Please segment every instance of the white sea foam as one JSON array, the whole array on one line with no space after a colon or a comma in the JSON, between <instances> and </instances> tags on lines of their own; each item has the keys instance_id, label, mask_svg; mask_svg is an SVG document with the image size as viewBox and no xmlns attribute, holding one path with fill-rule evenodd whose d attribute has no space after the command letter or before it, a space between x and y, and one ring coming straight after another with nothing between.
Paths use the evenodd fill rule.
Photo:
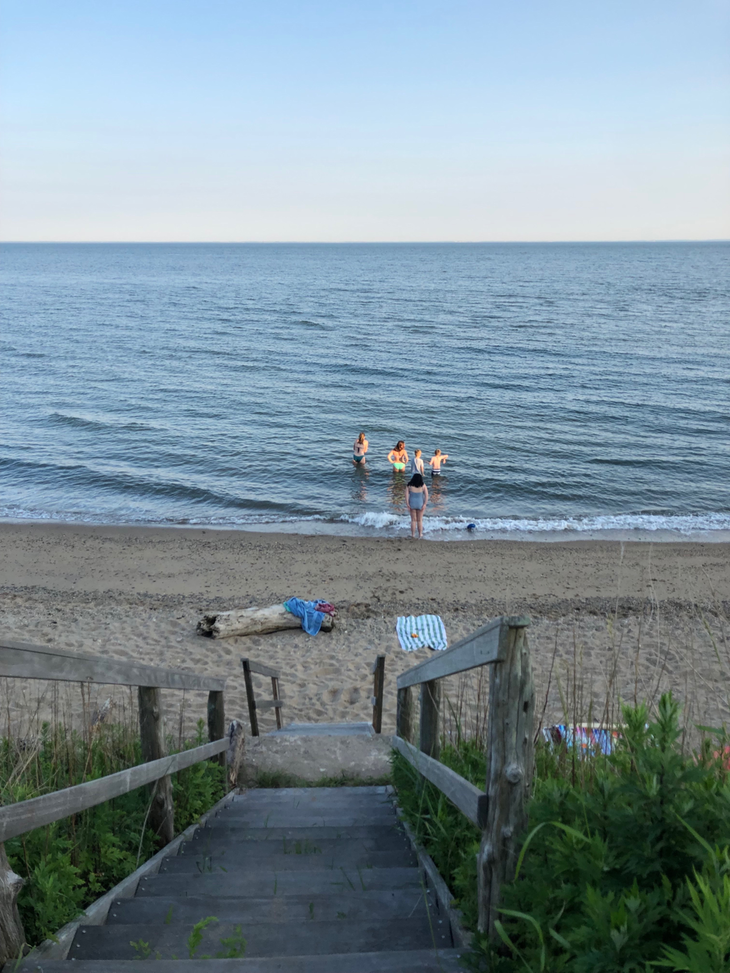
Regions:
<instances>
[{"instance_id":1,"label":"white sea foam","mask_svg":"<svg viewBox=\"0 0 730 973\"><path fill-rule=\"evenodd\" d=\"M424 533L433 533L444 531L465 531L470 528L480 533L497 534L548 534L563 533L600 534L606 532L670 532L689 535L720 531L730 531L730 513L718 513L711 512L683 515L633 514L556 518L473 518L424 517ZM404 530L409 528L410 521L408 517L399 517L388 512L368 512L352 516L344 515L339 519L362 527L371 528Z\"/></svg>"},{"instance_id":2,"label":"white sea foam","mask_svg":"<svg viewBox=\"0 0 730 973\"><path fill-rule=\"evenodd\" d=\"M640 537L645 533L663 540L673 537L703 537L722 540L730 533L730 513L709 512L680 515L630 514L556 518L477 518L424 516L424 532L432 537L469 536L510 537L516 539L553 539L572 535ZM345 533L350 535L379 533L396 536L410 530L410 518L383 509L329 517L319 514L302 516L271 513L195 516L180 518L110 514L100 511L52 511L7 505L0 508L0 520L17 522L32 521L60 522L93 525L105 524L259 530L304 533Z\"/></svg>"}]
</instances>

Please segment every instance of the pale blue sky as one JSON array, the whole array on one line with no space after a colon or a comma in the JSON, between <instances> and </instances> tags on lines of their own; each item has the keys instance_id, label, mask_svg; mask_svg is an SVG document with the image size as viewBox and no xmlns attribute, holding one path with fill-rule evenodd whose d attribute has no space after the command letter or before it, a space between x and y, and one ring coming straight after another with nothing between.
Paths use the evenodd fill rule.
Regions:
<instances>
[{"instance_id":1,"label":"pale blue sky","mask_svg":"<svg viewBox=\"0 0 730 973\"><path fill-rule=\"evenodd\" d=\"M275 240L318 241L711 239L730 237L730 2L726 0L659 0L470 2L317 0L313 2L202 0L2 0L2 222L0 234L5 240Z\"/></svg>"}]
</instances>

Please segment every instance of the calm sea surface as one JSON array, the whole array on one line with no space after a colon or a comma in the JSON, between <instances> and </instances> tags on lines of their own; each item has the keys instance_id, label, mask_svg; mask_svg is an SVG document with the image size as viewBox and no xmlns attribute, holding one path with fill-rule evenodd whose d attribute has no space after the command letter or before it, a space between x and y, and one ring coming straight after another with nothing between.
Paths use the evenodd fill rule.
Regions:
<instances>
[{"instance_id":1,"label":"calm sea surface","mask_svg":"<svg viewBox=\"0 0 730 973\"><path fill-rule=\"evenodd\" d=\"M3 245L0 249L2 293L1 368L0 518L88 522L228 526L387 534L404 528L404 478L392 473L385 455L400 437L429 457L435 446L450 454L444 477L433 488L427 523L432 537L466 537L465 525L475 523L478 535L533 537L622 531L630 536L672 536L730 530L730 243L680 244L439 245ZM350 445L362 429L371 441L366 469L353 469Z\"/></svg>"}]
</instances>

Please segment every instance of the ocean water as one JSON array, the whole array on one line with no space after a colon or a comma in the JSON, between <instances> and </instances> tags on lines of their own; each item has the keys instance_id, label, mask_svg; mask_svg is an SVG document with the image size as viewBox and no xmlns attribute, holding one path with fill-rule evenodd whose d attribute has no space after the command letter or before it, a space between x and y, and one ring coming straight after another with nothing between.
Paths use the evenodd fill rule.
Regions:
<instances>
[{"instance_id":1,"label":"ocean water","mask_svg":"<svg viewBox=\"0 0 730 973\"><path fill-rule=\"evenodd\" d=\"M399 438L428 457L436 446L450 455L445 474L432 488L426 521L429 537L682 536L721 537L730 529L730 245L724 244L229 245L4 244L0 248L2 429L0 433L0 518L120 524L161 524L391 534L405 529L404 478L392 472L385 456ZM354 469L351 444L362 429L371 443L366 469Z\"/></svg>"}]
</instances>

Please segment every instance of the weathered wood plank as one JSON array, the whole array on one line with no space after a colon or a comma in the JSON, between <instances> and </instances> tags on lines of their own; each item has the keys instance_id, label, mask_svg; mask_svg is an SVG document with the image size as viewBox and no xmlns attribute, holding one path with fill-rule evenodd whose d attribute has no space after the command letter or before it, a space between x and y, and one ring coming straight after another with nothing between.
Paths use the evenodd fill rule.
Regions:
<instances>
[{"instance_id":1,"label":"weathered wood plank","mask_svg":"<svg viewBox=\"0 0 730 973\"><path fill-rule=\"evenodd\" d=\"M450 926L452 939L455 946L459 948L467 949L472 946L473 934L464 928L462 923L463 913L454 907L454 898L432 859L417 840L414 833L400 809L398 809L399 818L426 878L426 886L430 885L436 897L440 914L447 917Z\"/></svg>"},{"instance_id":2,"label":"weathered wood plank","mask_svg":"<svg viewBox=\"0 0 730 973\"><path fill-rule=\"evenodd\" d=\"M114 774L22 802L0 808L0 842L4 841L117 797L225 751L228 745L227 737L196 748L136 766Z\"/></svg>"},{"instance_id":3,"label":"weathered wood plank","mask_svg":"<svg viewBox=\"0 0 730 973\"><path fill-rule=\"evenodd\" d=\"M138 691L139 718L142 756L147 763L158 760L166 756L165 741L165 724L162 706L161 692L158 688L139 686ZM174 838L174 805L172 795L172 783L169 774L152 782L149 822L158 839L161 846L168 844Z\"/></svg>"},{"instance_id":4,"label":"weathered wood plank","mask_svg":"<svg viewBox=\"0 0 730 973\"><path fill-rule=\"evenodd\" d=\"M423 753L399 737L393 737L393 746L400 753L425 777L439 789L472 823L481 828L486 817L486 808L487 798L486 794L454 771Z\"/></svg>"},{"instance_id":5,"label":"weathered wood plank","mask_svg":"<svg viewBox=\"0 0 730 973\"><path fill-rule=\"evenodd\" d=\"M17 897L24 883L23 879L12 870L8 861L3 844L0 842L0 967L4 964L18 959L22 954L25 943L25 935L17 904Z\"/></svg>"},{"instance_id":6,"label":"weathered wood plank","mask_svg":"<svg viewBox=\"0 0 730 973\"><path fill-rule=\"evenodd\" d=\"M4 639L0 643L0 677L7 677L82 682L114 685L137 686L143 685L159 688L217 691L224 690L226 680L187 672L143 665L106 657L84 656L53 647L12 641Z\"/></svg>"},{"instance_id":7,"label":"weathered wood plank","mask_svg":"<svg viewBox=\"0 0 730 973\"><path fill-rule=\"evenodd\" d=\"M223 692L211 691L208 696L207 715L209 741L219 740L226 734L224 704L224 696ZM227 760L225 754L219 754L214 760L223 766Z\"/></svg>"},{"instance_id":8,"label":"weathered wood plank","mask_svg":"<svg viewBox=\"0 0 730 973\"><path fill-rule=\"evenodd\" d=\"M243 657L242 662L251 729L252 736L259 736L259 731L256 707L255 693L253 684L251 660Z\"/></svg>"},{"instance_id":9,"label":"weathered wood plank","mask_svg":"<svg viewBox=\"0 0 730 973\"><path fill-rule=\"evenodd\" d=\"M398 736L410 743L412 742L413 730L413 691L411 687L406 687L397 691L397 704L396 731Z\"/></svg>"},{"instance_id":10,"label":"weathered wood plank","mask_svg":"<svg viewBox=\"0 0 730 973\"><path fill-rule=\"evenodd\" d=\"M267 677L278 679L281 678L279 671L258 662L249 659L250 672Z\"/></svg>"},{"instance_id":11,"label":"weathered wood plank","mask_svg":"<svg viewBox=\"0 0 730 973\"><path fill-rule=\"evenodd\" d=\"M372 725L375 733L380 734L382 729L382 719L384 695L385 665L385 655L378 655L375 663L374 672L373 715Z\"/></svg>"},{"instance_id":12,"label":"weathered wood plank","mask_svg":"<svg viewBox=\"0 0 730 973\"><path fill-rule=\"evenodd\" d=\"M529 618L518 616L502 616L475 631L445 651L436 653L433 657L415 666L398 676L397 685L399 689L462 672L483 665L500 661L505 657L509 628L522 628L529 625Z\"/></svg>"},{"instance_id":13,"label":"weathered wood plank","mask_svg":"<svg viewBox=\"0 0 730 973\"><path fill-rule=\"evenodd\" d=\"M256 710L258 711L262 710L275 709L277 710L284 706L284 701L276 699L278 700L268 700L264 701L256 702Z\"/></svg>"},{"instance_id":14,"label":"weathered wood plank","mask_svg":"<svg viewBox=\"0 0 730 973\"><path fill-rule=\"evenodd\" d=\"M441 685L438 680L426 682L421 685L420 728L420 750L437 761L440 754L440 719Z\"/></svg>"},{"instance_id":15,"label":"weathered wood plank","mask_svg":"<svg viewBox=\"0 0 730 973\"><path fill-rule=\"evenodd\" d=\"M494 922L500 917L498 912L502 885L513 880L517 857L517 839L527 825L526 805L530 790L533 770L534 710L534 692L527 635L524 628L510 628L506 659L491 671L488 733L489 747L486 772L486 790L488 798L488 812L477 862L477 874L479 909L479 929L498 941Z\"/></svg>"},{"instance_id":16,"label":"weathered wood plank","mask_svg":"<svg viewBox=\"0 0 730 973\"><path fill-rule=\"evenodd\" d=\"M184 969L190 973L281 973L282 969L289 973L463 973L462 951L454 949L400 950L316 955L288 956L285 963L278 957L269 957L238 959L185 959L184 964L179 960L152 959L116 960L75 960L74 970L80 973L180 973ZM51 961L39 966L27 958L13 968L13 973L68 973L67 961Z\"/></svg>"},{"instance_id":17,"label":"weathered wood plank","mask_svg":"<svg viewBox=\"0 0 730 973\"><path fill-rule=\"evenodd\" d=\"M280 701L279 682L279 678L273 675L271 678L272 689L272 693L274 701ZM281 710L278 706L275 711L277 729L281 731L282 727Z\"/></svg>"}]
</instances>

